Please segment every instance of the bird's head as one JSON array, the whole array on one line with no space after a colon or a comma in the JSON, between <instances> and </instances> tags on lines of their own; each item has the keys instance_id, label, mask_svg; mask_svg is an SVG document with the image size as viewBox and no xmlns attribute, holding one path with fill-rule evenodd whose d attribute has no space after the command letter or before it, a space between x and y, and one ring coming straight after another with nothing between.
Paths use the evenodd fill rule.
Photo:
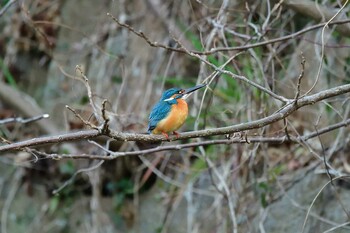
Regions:
<instances>
[{"instance_id":1,"label":"bird's head","mask_svg":"<svg viewBox=\"0 0 350 233\"><path fill-rule=\"evenodd\" d=\"M168 104L173 104L177 103L177 99L186 99L189 95L191 93L205 86L207 84L202 84L186 89L177 88L173 88L166 90L163 94L161 98L161 101L164 101L170 103Z\"/></svg>"}]
</instances>

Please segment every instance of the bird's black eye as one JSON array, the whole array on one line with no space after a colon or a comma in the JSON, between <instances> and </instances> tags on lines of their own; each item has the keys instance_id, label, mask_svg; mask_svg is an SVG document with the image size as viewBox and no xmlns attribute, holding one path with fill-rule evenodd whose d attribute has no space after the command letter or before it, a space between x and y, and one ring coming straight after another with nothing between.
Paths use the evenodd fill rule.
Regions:
<instances>
[{"instance_id":1,"label":"bird's black eye","mask_svg":"<svg viewBox=\"0 0 350 233\"><path fill-rule=\"evenodd\" d=\"M179 92L178 90L178 94L183 94L184 92L184 90L180 90Z\"/></svg>"}]
</instances>

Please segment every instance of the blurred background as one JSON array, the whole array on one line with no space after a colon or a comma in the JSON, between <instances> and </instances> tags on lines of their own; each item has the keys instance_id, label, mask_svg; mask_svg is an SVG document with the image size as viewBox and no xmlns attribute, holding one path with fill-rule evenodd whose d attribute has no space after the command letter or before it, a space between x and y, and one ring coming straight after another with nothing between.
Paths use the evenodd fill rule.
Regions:
<instances>
[{"instance_id":1,"label":"blurred background","mask_svg":"<svg viewBox=\"0 0 350 233\"><path fill-rule=\"evenodd\" d=\"M111 161L56 159L45 157L36 158L26 151L3 153L0 158L0 232L168 232L172 233L195 232L349 232L350 210L349 182L345 177L337 178L331 185L322 159L327 158L330 167L328 171L333 177L350 174L349 141L349 128L344 127L300 143L251 143L223 145L212 145L175 151L164 151L141 156L121 157ZM85 86L76 68L77 64L87 77L93 93L93 99L98 106L106 99L112 129L116 131L146 133L149 112L165 89L173 87L187 88L202 82L215 71L212 67L190 56L150 45L125 27L120 27L107 13L138 31L142 31L150 41L172 47L178 47L174 37L188 50L205 51L218 47L223 48L248 45L290 35L311 26L331 19L347 1L333 0L324 1L270 0L257 1L169 0L103 0L99 1L85 0L66 1L62 0L0 0L0 119L15 117L31 117L46 113L51 116L47 119L27 124L16 123L0 125L1 138L11 142L86 129L84 124L65 108L69 105L88 121L93 113ZM224 68L287 98L294 98L301 67L302 53L306 61L304 77L301 81L301 95L311 88L313 93L350 82L350 24L315 29L287 40L247 49L223 51L201 57L215 66L221 66L232 57L236 57ZM189 117L180 132L221 127L252 121L271 115L281 107L282 103L249 84L223 74L213 78L207 90L198 90L189 100ZM205 139L221 139L244 136L283 137L287 131L291 136L305 135L349 118L349 94L323 101L301 109L279 122L240 134L215 136ZM86 140L35 148L49 154L82 154L105 155L105 151ZM112 151L132 151L146 148L150 145L131 142L123 143L101 138L95 141ZM349 19L348 4L334 20ZM201 141L205 138L163 143L167 145Z\"/></svg>"}]
</instances>

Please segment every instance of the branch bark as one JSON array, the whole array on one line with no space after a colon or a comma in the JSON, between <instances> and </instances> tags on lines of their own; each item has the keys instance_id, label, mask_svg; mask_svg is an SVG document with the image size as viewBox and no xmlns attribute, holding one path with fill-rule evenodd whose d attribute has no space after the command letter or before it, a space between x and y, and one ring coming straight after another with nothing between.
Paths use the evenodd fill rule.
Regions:
<instances>
[{"instance_id":1,"label":"branch bark","mask_svg":"<svg viewBox=\"0 0 350 233\"><path fill-rule=\"evenodd\" d=\"M216 135L222 135L254 129L260 128L278 121L285 118L300 108L305 106L314 104L323 100L350 92L350 84L343 85L322 91L315 94L299 98L297 102L293 101L290 101L279 110L269 116L258 120L225 127L221 127L213 129L208 129L196 131L181 133L179 137L172 136L168 139L172 141L192 138L205 137ZM74 132L53 136L41 137L6 145L0 146L0 152L3 152L13 150L21 150L27 147L31 147L36 146L53 143L58 143L77 140L95 138L99 136L104 135L119 141L128 141L151 142L158 142L168 140L164 137L159 135L154 135L135 133L125 133L112 130L105 132L101 130L85 130L87 131Z\"/></svg>"},{"instance_id":2,"label":"branch bark","mask_svg":"<svg viewBox=\"0 0 350 233\"><path fill-rule=\"evenodd\" d=\"M281 144L287 142L296 142L294 143L304 142L310 139L331 131L343 127L350 125L350 118L349 120L332 125L316 131L307 135L295 137L290 137L286 135L282 137L260 137L238 138L210 140L183 144L160 146L154 148L135 151L117 152L111 152L109 156L103 155L81 154L53 154L39 153L41 155L55 159L69 158L74 159L89 159L112 160L122 156L135 156L148 154L157 152L161 151L180 150L187 148L198 147L198 146L217 145L222 144L227 145L239 143L262 143Z\"/></svg>"}]
</instances>

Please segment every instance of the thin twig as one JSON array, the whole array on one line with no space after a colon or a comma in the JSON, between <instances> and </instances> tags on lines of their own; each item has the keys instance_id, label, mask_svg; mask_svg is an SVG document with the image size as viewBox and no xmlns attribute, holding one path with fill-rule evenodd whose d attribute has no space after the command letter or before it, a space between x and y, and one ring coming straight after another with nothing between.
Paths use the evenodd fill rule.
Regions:
<instances>
[{"instance_id":1,"label":"thin twig","mask_svg":"<svg viewBox=\"0 0 350 233\"><path fill-rule=\"evenodd\" d=\"M102 113L102 117L104 121L102 127L102 132L100 133L105 134L109 134L110 130L109 127L109 123L110 119L107 117L106 112L106 103L108 102L106 98L104 101L103 99L101 113Z\"/></svg>"},{"instance_id":2,"label":"thin twig","mask_svg":"<svg viewBox=\"0 0 350 233\"><path fill-rule=\"evenodd\" d=\"M231 218L233 226L233 232L236 233L237 233L237 228L238 228L237 224L237 220L234 206L232 202L233 202L233 199L232 194L223 175L216 169L213 163L210 159L209 157L204 154L203 155L207 162L209 168L213 169L214 172L216 176L220 182L222 189L223 196L226 200L228 204L229 211Z\"/></svg>"},{"instance_id":3,"label":"thin twig","mask_svg":"<svg viewBox=\"0 0 350 233\"><path fill-rule=\"evenodd\" d=\"M77 118L83 122L83 124L84 124L92 129L94 129L98 130L98 127L90 122L83 119L81 115L80 117L80 114L77 113L76 110L75 110L69 106L68 105L64 106L71 111Z\"/></svg>"},{"instance_id":4,"label":"thin twig","mask_svg":"<svg viewBox=\"0 0 350 233\"><path fill-rule=\"evenodd\" d=\"M338 225L331 228L323 232L324 233L335 232L335 230L338 230L336 229L347 227L345 226L350 225L350 221L340 224L338 224Z\"/></svg>"},{"instance_id":5,"label":"thin twig","mask_svg":"<svg viewBox=\"0 0 350 233\"><path fill-rule=\"evenodd\" d=\"M282 185L275 175L274 176L277 182L277 184L280 188L282 193L280 196L289 200L293 206L303 211L307 211L309 209L303 205L299 203L289 195L287 191ZM315 213L310 211L310 216L311 216L322 222L332 225L335 227L339 226L340 225L336 222L330 220ZM316 166L311 166L311 170L310 167L307 172L314 171L315 167ZM301 180L297 179L299 180L295 180L292 185L289 186L291 187L295 187L295 182L299 182ZM299 176L303 178L302 179L306 177L304 176ZM318 162L314 165L318 166ZM348 227L346 228L345 226L345 228L349 230L350 228Z\"/></svg>"},{"instance_id":6,"label":"thin twig","mask_svg":"<svg viewBox=\"0 0 350 233\"><path fill-rule=\"evenodd\" d=\"M330 179L331 184L334 186L333 182L333 178L331 174L330 173L328 164L326 160L326 158L325 149L320 137L319 137L320 135L317 128L317 125L314 126L315 130L316 134L317 132L318 139L320 143L322 151L321 153L323 158L323 161L325 168L327 174Z\"/></svg>"},{"instance_id":7,"label":"thin twig","mask_svg":"<svg viewBox=\"0 0 350 233\"><path fill-rule=\"evenodd\" d=\"M310 31L323 27L326 25L339 25L349 23L350 19L340 20L336 21L317 24L301 30L295 33L285 36L265 41L241 46L229 47L220 47L214 48L209 51L202 51L190 50L189 52L194 54L201 55L209 55L220 52L231 51L239 51L262 46L279 42L295 38L298 36ZM187 53L183 48L177 48L171 47L161 44L157 42L152 42L143 32L139 32L134 29L130 25L122 23L115 17L109 13L106 14L113 19L119 26L126 28L133 33L143 39L152 47L156 47L165 49L171 51L181 53Z\"/></svg>"},{"instance_id":8,"label":"thin twig","mask_svg":"<svg viewBox=\"0 0 350 233\"><path fill-rule=\"evenodd\" d=\"M101 118L99 114L99 112L97 108L95 103L94 102L93 97L92 90L89 84L87 76L84 73L82 69L78 64L76 67L76 71L80 71L79 72L82 78L83 83L84 83L87 90L88 96L89 101L94 113L95 117L99 123L100 124L102 124L103 120Z\"/></svg>"},{"instance_id":9,"label":"thin twig","mask_svg":"<svg viewBox=\"0 0 350 233\"><path fill-rule=\"evenodd\" d=\"M16 196L16 194L20 186L22 177L23 177L24 171L24 169L22 168L17 168L15 172L12 183L9 186L7 197L3 205L1 213L1 232L3 233L7 233L7 224L8 214L10 210L11 205Z\"/></svg>"},{"instance_id":10,"label":"thin twig","mask_svg":"<svg viewBox=\"0 0 350 233\"><path fill-rule=\"evenodd\" d=\"M303 233L305 231L305 227L309 216L312 208L318 197L322 192L331 182L332 181L328 181L327 183L323 185L323 186L316 195L310 205L308 209L307 213L305 217L304 222L302 226L301 233ZM333 179L333 181L336 180L341 179L350 178L350 176L338 176Z\"/></svg>"},{"instance_id":11,"label":"thin twig","mask_svg":"<svg viewBox=\"0 0 350 233\"><path fill-rule=\"evenodd\" d=\"M4 146L0 146L0 152L2 152L10 150L21 150L26 147L38 146L41 145L53 143L59 143L69 141L73 141L78 140L95 138L101 135L99 131L97 130L85 130L87 131L71 132L66 134L62 134L54 136L47 136L39 138L35 138L15 143L9 144L10 148L4 148Z\"/></svg>"},{"instance_id":12,"label":"thin twig","mask_svg":"<svg viewBox=\"0 0 350 233\"><path fill-rule=\"evenodd\" d=\"M325 51L325 44L324 37L325 29L329 27L327 26L330 25L333 19L334 20L341 12L346 6L349 0L346 0L346 1L340 9L326 22L322 28L321 35L321 55L320 62L318 68L317 75L316 73L316 78L312 86L304 95L305 96L309 94L314 88L317 84L320 77L323 64L324 55Z\"/></svg>"},{"instance_id":13,"label":"thin twig","mask_svg":"<svg viewBox=\"0 0 350 233\"><path fill-rule=\"evenodd\" d=\"M55 195L57 194L68 185L69 185L73 182L75 178L79 173L92 171L93 170L101 166L104 161L102 160L93 166L86 168L84 168L80 169L73 174L70 178L69 180L65 181L63 185L56 189L52 191L52 194Z\"/></svg>"},{"instance_id":14,"label":"thin twig","mask_svg":"<svg viewBox=\"0 0 350 233\"><path fill-rule=\"evenodd\" d=\"M188 50L188 49L184 47L178 39L173 37L173 38L181 47L185 52L187 54L198 59L214 69L217 72L222 74L226 74L230 76L234 79L237 79L242 81L250 85L255 87L263 92L267 93L267 94L276 99L279 100L284 103L289 102L290 100L282 96L278 95L267 88L264 87L252 81L241 75L238 75L231 72L232 71L225 70L220 67L218 67L205 59L201 56Z\"/></svg>"},{"instance_id":15,"label":"thin twig","mask_svg":"<svg viewBox=\"0 0 350 233\"><path fill-rule=\"evenodd\" d=\"M1 120L0 121L0 125L4 124L13 123L15 122L25 124L29 123L43 119L48 118L49 116L49 114L45 114L41 115L28 118L17 117L15 118L8 118Z\"/></svg>"},{"instance_id":16,"label":"thin twig","mask_svg":"<svg viewBox=\"0 0 350 233\"><path fill-rule=\"evenodd\" d=\"M300 89L301 81L304 75L305 67L305 63L306 61L304 56L302 52L301 55L301 71L298 78L297 85L297 89L296 94L294 100L295 98L295 102L297 102L300 95Z\"/></svg>"},{"instance_id":17,"label":"thin twig","mask_svg":"<svg viewBox=\"0 0 350 233\"><path fill-rule=\"evenodd\" d=\"M283 119L284 127L283 128L286 136L287 138L287 140L291 140L291 138L288 131L288 127L287 118L285 118Z\"/></svg>"},{"instance_id":18,"label":"thin twig","mask_svg":"<svg viewBox=\"0 0 350 233\"><path fill-rule=\"evenodd\" d=\"M17 0L10 0L6 3L7 4L3 6L0 10L0 17L9 9L11 5L15 3Z\"/></svg>"}]
</instances>

